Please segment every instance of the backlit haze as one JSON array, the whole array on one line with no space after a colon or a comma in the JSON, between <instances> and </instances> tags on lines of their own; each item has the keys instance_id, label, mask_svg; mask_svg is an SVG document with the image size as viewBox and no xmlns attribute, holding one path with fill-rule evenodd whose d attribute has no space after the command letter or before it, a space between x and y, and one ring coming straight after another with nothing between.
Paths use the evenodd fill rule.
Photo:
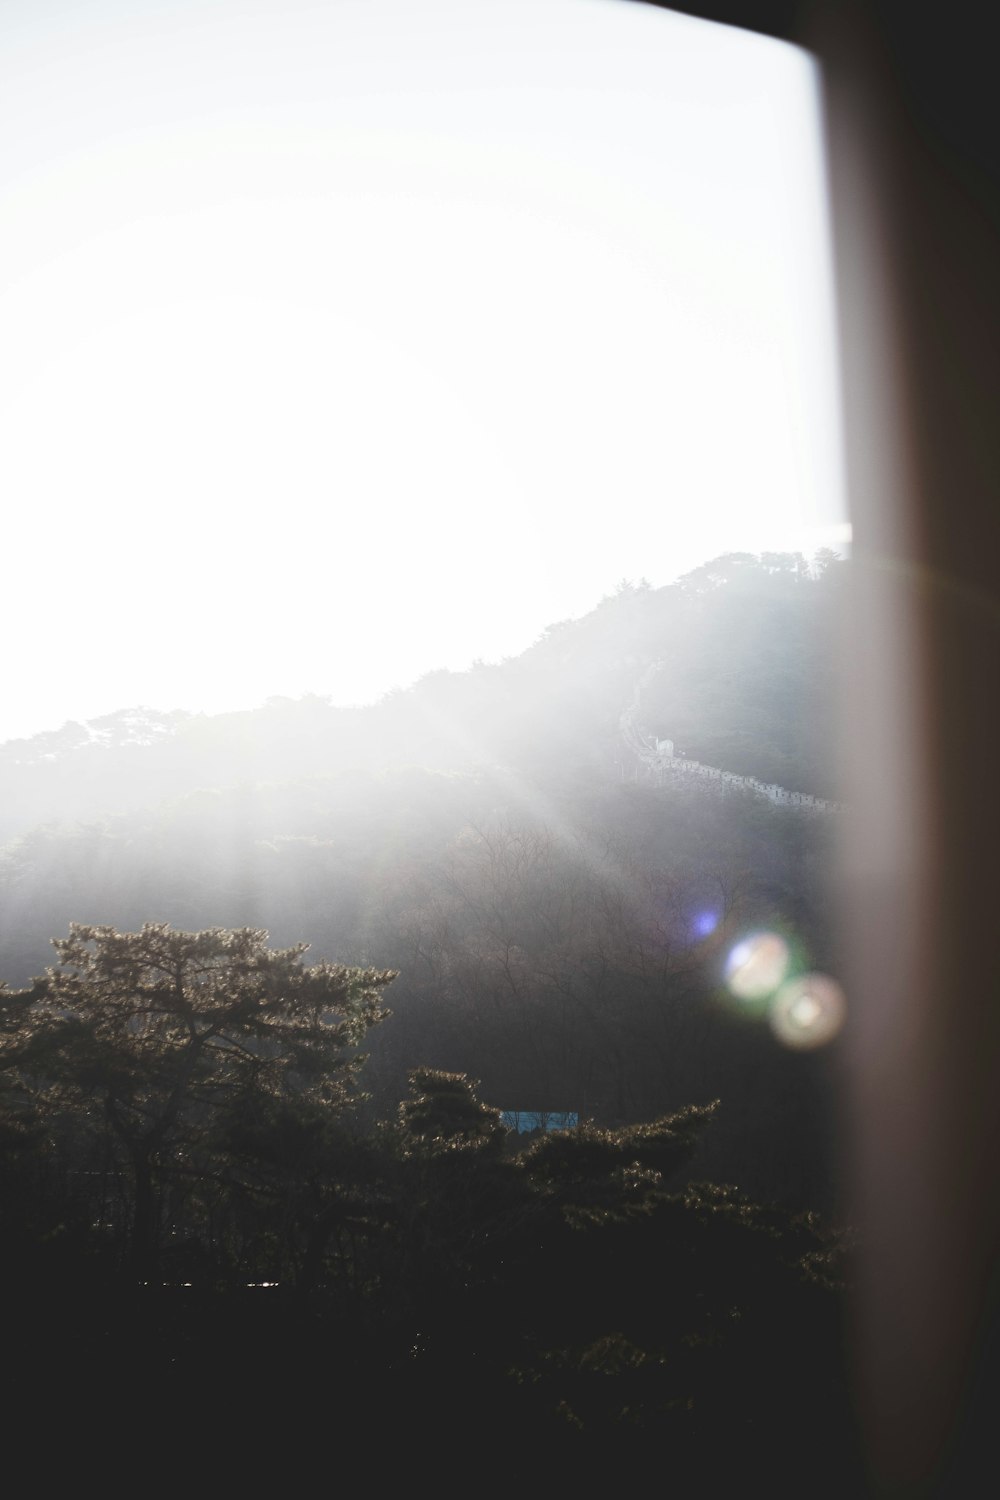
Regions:
<instances>
[{"instance_id":1,"label":"backlit haze","mask_svg":"<svg viewBox=\"0 0 1000 1500\"><path fill-rule=\"evenodd\" d=\"M0 740L133 705L215 711L308 692L365 702L430 670L518 654L550 623L587 612L623 578L660 585L724 550L844 548L845 529L816 69L789 46L617 0L219 0L7 1L0 11L0 454L7 637Z\"/></svg>"}]
</instances>

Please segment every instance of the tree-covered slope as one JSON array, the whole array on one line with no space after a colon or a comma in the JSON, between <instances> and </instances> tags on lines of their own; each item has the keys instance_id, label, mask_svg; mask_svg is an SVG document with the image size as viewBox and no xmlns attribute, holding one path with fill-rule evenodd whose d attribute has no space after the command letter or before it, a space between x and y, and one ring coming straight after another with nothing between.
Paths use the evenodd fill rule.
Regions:
<instances>
[{"instance_id":1,"label":"tree-covered slope","mask_svg":"<svg viewBox=\"0 0 1000 1500\"><path fill-rule=\"evenodd\" d=\"M837 971L836 940L830 914L831 820L687 778L665 785L626 777L620 718L641 676L643 728L701 760L821 793L832 721L832 641L843 563L810 570L797 558L723 558L667 589L625 586L582 619L556 626L519 659L460 673L438 673L368 709L337 709L317 698L275 701L252 713L207 716L124 714L2 748L7 817L31 821L0 855L0 976L22 985L50 961L50 941L78 922L137 931L149 920L188 930L261 927L280 945L310 942L314 959L398 969L390 1022L374 1039L366 1077L377 1109L399 1098L409 1068L424 1065L480 1077L491 1101L508 1108L572 1109L605 1121L635 1120L720 1096L728 1107L713 1140L714 1169L801 1204L831 1200L825 1061L789 1055L721 1000L724 955L743 933L763 926L787 934L797 967Z\"/></svg>"},{"instance_id":2,"label":"tree-covered slope","mask_svg":"<svg viewBox=\"0 0 1000 1500\"><path fill-rule=\"evenodd\" d=\"M847 564L822 554L810 568L799 555L733 555L706 565L664 589L626 583L583 618L554 625L523 655L461 672L437 671L367 707L339 708L320 696L271 700L259 709L211 715L132 709L0 746L0 841L53 821L71 822L147 807L184 793L251 783L281 783L348 770L413 765L439 771L499 767L545 777L613 766L619 743L618 720L641 672L659 666L642 699L648 728L698 760L818 795L836 795L830 748L835 730L837 617Z\"/></svg>"}]
</instances>

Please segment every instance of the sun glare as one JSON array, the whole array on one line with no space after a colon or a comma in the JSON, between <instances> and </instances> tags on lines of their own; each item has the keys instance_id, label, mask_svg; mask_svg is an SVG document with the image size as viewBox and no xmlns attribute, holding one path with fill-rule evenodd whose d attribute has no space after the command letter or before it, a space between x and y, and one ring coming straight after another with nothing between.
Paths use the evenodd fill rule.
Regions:
<instances>
[{"instance_id":1,"label":"sun glare","mask_svg":"<svg viewBox=\"0 0 1000 1500\"><path fill-rule=\"evenodd\" d=\"M776 990L786 975L790 959L788 943L777 933L766 932L745 937L732 948L726 963L726 977L730 992L740 1000L754 1001L766 998Z\"/></svg>"},{"instance_id":2,"label":"sun glare","mask_svg":"<svg viewBox=\"0 0 1000 1500\"><path fill-rule=\"evenodd\" d=\"M775 997L769 1017L774 1032L785 1045L798 1050L807 1050L826 1045L840 1032L846 1017L846 999L840 986L829 976L814 973L802 976L783 985Z\"/></svg>"},{"instance_id":3,"label":"sun glare","mask_svg":"<svg viewBox=\"0 0 1000 1500\"><path fill-rule=\"evenodd\" d=\"M163 25L95 5L68 20L64 47L40 24L0 25L0 78L14 143L0 187L0 407L6 431L0 474L10 516L9 555L32 562L7 576L9 609L29 608L44 577L50 608L13 666L7 734L138 703L212 710L310 691L363 702L428 670L519 653L551 622L587 611L623 576L663 583L727 547L818 546L843 519L834 411L829 280L814 69L796 49L657 11L594 0L310 6L247 14L231 0L203 11L177 0Z\"/></svg>"}]
</instances>

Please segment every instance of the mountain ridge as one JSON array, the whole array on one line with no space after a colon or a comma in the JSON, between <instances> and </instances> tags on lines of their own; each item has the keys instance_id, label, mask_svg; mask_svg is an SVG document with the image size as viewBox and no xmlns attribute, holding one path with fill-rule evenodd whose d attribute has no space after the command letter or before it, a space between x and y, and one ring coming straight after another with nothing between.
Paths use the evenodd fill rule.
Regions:
<instances>
[{"instance_id":1,"label":"mountain ridge","mask_svg":"<svg viewBox=\"0 0 1000 1500\"><path fill-rule=\"evenodd\" d=\"M366 706L338 706L319 694L270 699L258 708L211 714L133 707L0 745L0 843L42 823L115 814L206 787L330 774L358 766L376 769L409 764L450 771L496 765L543 776L554 761L570 767L604 765L613 775L621 717L640 673L660 664L643 697L643 730L657 738L667 736L692 760L795 792L834 800L832 646L845 566L833 553L808 563L800 554L727 554L662 588L624 583L586 615L551 625L527 651L498 663L478 663L464 672L438 669Z\"/></svg>"}]
</instances>

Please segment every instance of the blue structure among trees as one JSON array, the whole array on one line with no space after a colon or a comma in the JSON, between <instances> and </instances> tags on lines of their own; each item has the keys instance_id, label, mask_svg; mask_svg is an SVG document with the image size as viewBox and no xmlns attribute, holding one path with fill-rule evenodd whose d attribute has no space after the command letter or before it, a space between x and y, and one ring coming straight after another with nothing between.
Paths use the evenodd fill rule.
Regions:
<instances>
[{"instance_id":1,"label":"blue structure among trees","mask_svg":"<svg viewBox=\"0 0 1000 1500\"><path fill-rule=\"evenodd\" d=\"M538 1131L546 1131L568 1129L579 1125L579 1114L575 1112L531 1111L506 1110L501 1113L501 1125L520 1134Z\"/></svg>"}]
</instances>

